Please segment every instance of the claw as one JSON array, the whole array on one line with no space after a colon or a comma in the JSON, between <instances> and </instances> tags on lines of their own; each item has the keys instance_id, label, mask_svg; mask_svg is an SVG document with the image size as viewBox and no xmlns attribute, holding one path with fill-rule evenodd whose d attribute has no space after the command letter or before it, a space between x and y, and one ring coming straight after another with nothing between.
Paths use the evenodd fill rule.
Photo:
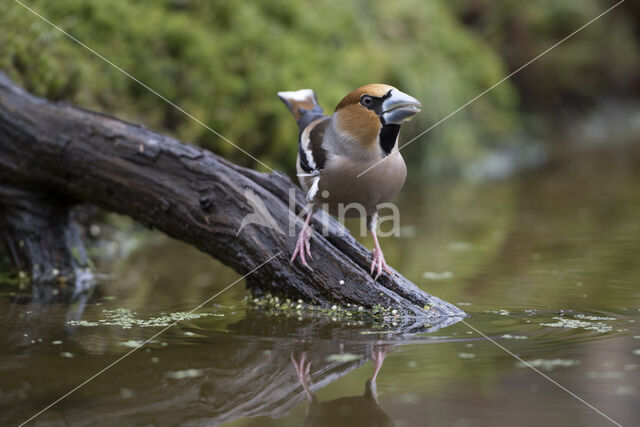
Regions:
<instances>
[{"instance_id":1,"label":"claw","mask_svg":"<svg viewBox=\"0 0 640 427\"><path fill-rule=\"evenodd\" d=\"M307 239L305 243L305 247L308 255L310 259L313 259L313 257L311 253L310 246L310 239Z\"/></svg>"},{"instance_id":2,"label":"claw","mask_svg":"<svg viewBox=\"0 0 640 427\"><path fill-rule=\"evenodd\" d=\"M291 265L299 254L301 263L307 268L312 271L314 270L309 266L306 258L313 259L310 248L310 238L312 233L312 229L309 223L311 218L311 214L309 214L298 236L297 242L292 256L290 262Z\"/></svg>"},{"instance_id":3,"label":"claw","mask_svg":"<svg viewBox=\"0 0 640 427\"><path fill-rule=\"evenodd\" d=\"M375 247L372 253L372 259L370 273L372 276L375 270L376 274L373 280L377 280L381 274L383 270L389 274L393 276L393 272L392 271L387 264L385 260L381 249Z\"/></svg>"},{"instance_id":4,"label":"claw","mask_svg":"<svg viewBox=\"0 0 640 427\"><path fill-rule=\"evenodd\" d=\"M382 366L389 347L383 346L376 348L375 347L371 350L371 354L372 360L374 364L374 372L372 378L373 381L375 381L380 370Z\"/></svg>"},{"instance_id":5,"label":"claw","mask_svg":"<svg viewBox=\"0 0 640 427\"><path fill-rule=\"evenodd\" d=\"M394 274L385 261L383 253L379 243L378 238L376 232L376 222L377 214L372 216L369 224L372 235L374 242L374 248L372 251L372 259L370 273L372 276L376 272L374 278L374 282L378 279L381 274L383 270L393 277Z\"/></svg>"},{"instance_id":6,"label":"claw","mask_svg":"<svg viewBox=\"0 0 640 427\"><path fill-rule=\"evenodd\" d=\"M292 352L291 356L291 360L297 375L298 379L304 390L309 400L313 400L313 395L310 389L309 384L311 381L310 369L311 365L311 360L307 360L306 352L302 352L300 357L297 361Z\"/></svg>"}]
</instances>

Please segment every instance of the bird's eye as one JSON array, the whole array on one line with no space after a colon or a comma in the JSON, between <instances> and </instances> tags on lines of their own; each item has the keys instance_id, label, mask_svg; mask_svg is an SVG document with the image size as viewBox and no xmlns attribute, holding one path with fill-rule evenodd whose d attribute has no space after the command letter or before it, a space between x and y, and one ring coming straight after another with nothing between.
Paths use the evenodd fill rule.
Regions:
<instances>
[{"instance_id":1,"label":"bird's eye","mask_svg":"<svg viewBox=\"0 0 640 427\"><path fill-rule=\"evenodd\" d=\"M361 98L361 104L366 107L370 107L373 103L373 98L370 96L366 95Z\"/></svg>"}]
</instances>

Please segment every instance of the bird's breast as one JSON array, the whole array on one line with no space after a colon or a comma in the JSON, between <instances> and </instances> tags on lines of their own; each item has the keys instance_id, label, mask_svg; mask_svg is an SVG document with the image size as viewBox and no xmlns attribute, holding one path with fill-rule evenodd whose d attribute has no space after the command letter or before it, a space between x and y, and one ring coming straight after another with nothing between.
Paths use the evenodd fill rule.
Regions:
<instances>
[{"instance_id":1,"label":"bird's breast","mask_svg":"<svg viewBox=\"0 0 640 427\"><path fill-rule=\"evenodd\" d=\"M325 167L320 173L319 190L316 197L316 203L333 215L351 217L355 217L374 214L378 209L378 205L390 202L397 194L404 184L407 172L405 163L400 153L396 149L383 161L375 166L376 161L355 161L347 157L333 156L327 160Z\"/></svg>"}]
</instances>

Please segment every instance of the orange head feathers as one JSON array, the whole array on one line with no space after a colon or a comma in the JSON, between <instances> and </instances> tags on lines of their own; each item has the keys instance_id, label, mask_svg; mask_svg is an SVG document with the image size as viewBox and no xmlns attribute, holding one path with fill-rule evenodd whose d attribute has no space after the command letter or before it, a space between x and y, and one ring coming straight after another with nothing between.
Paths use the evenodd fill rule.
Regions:
<instances>
[{"instance_id":1,"label":"orange head feathers","mask_svg":"<svg viewBox=\"0 0 640 427\"><path fill-rule=\"evenodd\" d=\"M343 98L337 106L334 114L338 128L360 144L364 146L374 146L381 132L387 132L391 131L394 135L391 142L387 141L387 144L394 144L401 123L409 120L420 111L421 104L414 98L389 85L383 84L369 84L353 91Z\"/></svg>"}]
</instances>

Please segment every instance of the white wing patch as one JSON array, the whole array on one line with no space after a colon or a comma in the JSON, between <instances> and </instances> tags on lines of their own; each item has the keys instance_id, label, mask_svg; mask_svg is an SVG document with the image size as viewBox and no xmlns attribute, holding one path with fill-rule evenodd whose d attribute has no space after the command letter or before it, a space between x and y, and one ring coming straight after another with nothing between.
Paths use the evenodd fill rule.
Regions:
<instances>
[{"instance_id":1,"label":"white wing patch","mask_svg":"<svg viewBox=\"0 0 640 427\"><path fill-rule=\"evenodd\" d=\"M308 166L314 171L318 170L311 148L310 143L310 134L312 129L314 128L318 121L316 120L308 125L304 130L301 136L301 142L300 140L301 147L306 159Z\"/></svg>"},{"instance_id":2,"label":"white wing patch","mask_svg":"<svg viewBox=\"0 0 640 427\"><path fill-rule=\"evenodd\" d=\"M307 203L312 202L317 194L319 187L320 176L318 175L313 178L313 181L311 187L310 187L308 192L306 198Z\"/></svg>"},{"instance_id":3,"label":"white wing patch","mask_svg":"<svg viewBox=\"0 0 640 427\"><path fill-rule=\"evenodd\" d=\"M306 101L313 102L315 98L313 89L303 89L295 91L283 91L276 93L279 97L294 101L302 102Z\"/></svg>"}]
</instances>

